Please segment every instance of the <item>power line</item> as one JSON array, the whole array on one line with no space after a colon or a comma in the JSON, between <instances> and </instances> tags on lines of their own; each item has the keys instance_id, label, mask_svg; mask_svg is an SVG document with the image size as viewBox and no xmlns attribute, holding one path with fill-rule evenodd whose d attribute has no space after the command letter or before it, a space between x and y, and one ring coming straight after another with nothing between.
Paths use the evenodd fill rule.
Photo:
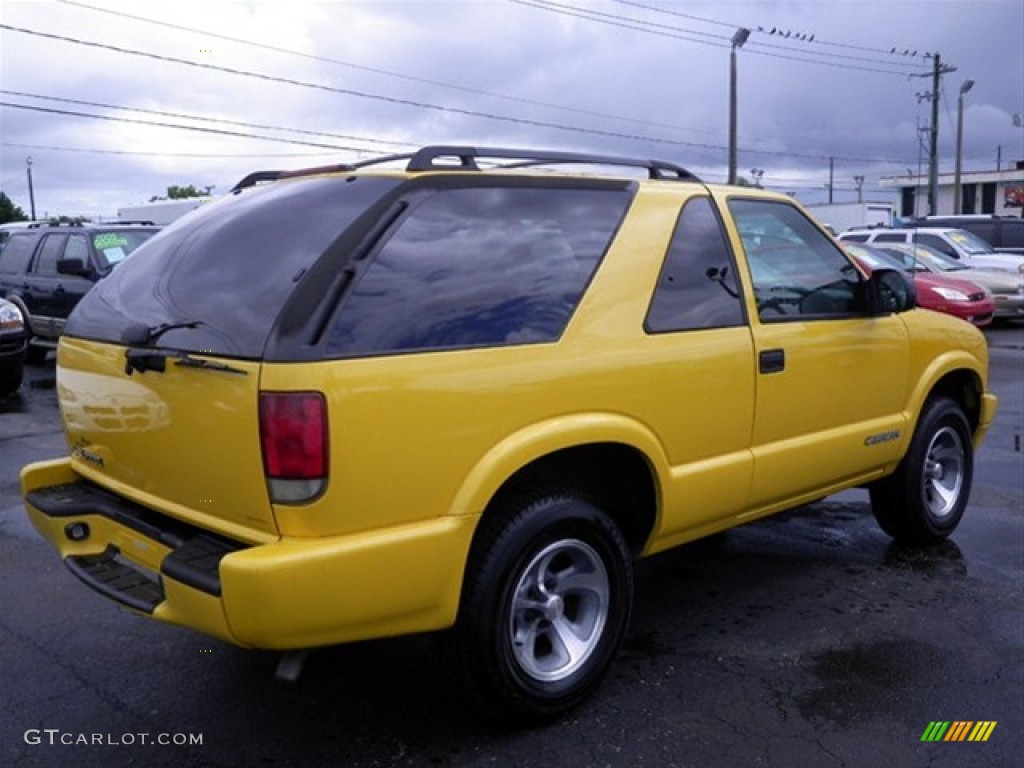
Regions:
<instances>
[{"instance_id":1,"label":"power line","mask_svg":"<svg viewBox=\"0 0 1024 768\"><path fill-rule=\"evenodd\" d=\"M436 86L474 95L487 97L522 104L652 127L666 128L676 131L680 130L679 126L587 109L520 97L458 84L365 65L325 56L305 53L268 44L136 15L93 6L72 0L56 0L63 4L171 29L202 35L216 39L320 62L341 66L416 83ZM687 133L717 135L717 132L686 129Z\"/></svg>"},{"instance_id":2,"label":"power line","mask_svg":"<svg viewBox=\"0 0 1024 768\"><path fill-rule=\"evenodd\" d=\"M508 0L512 3L539 9L562 15L580 18L608 25L719 48L731 48L731 38L692 30L683 30L679 28L566 5L548 0ZM790 51L795 49L764 43L749 43L748 53L755 55L832 67L890 75L903 76L907 74L891 71L893 66L909 67L916 71L921 68L906 63L806 51L803 56L768 52L760 48ZM890 69L880 69L812 58L807 56L824 56L883 64Z\"/></svg>"},{"instance_id":3,"label":"power line","mask_svg":"<svg viewBox=\"0 0 1024 768\"><path fill-rule=\"evenodd\" d=\"M722 150L721 146L703 143L669 139L568 125L552 122L490 113L359 91L354 89L340 88L260 73L142 51L4 24L0 24L1 29L68 43L202 69L337 94L351 96L403 106L408 106L445 113L599 136L705 149Z\"/></svg>"},{"instance_id":4,"label":"power line","mask_svg":"<svg viewBox=\"0 0 1024 768\"><path fill-rule=\"evenodd\" d=\"M679 140L602 130L456 108L324 85L173 57L4 24L0 24L1 29L57 41L165 62L327 92L448 113L607 137L717 151L726 150L722 145ZM193 128L179 125L123 119L127 122L249 138L253 138L332 149L360 151L364 149L285 139L220 130ZM812 154L745 147L744 151L751 154L788 157L800 157L819 160L831 156L848 162L880 162L905 163L904 159L842 157L828 152ZM36 108L37 111L108 120L116 119L84 113ZM23 105L4 103L13 108L34 109Z\"/></svg>"},{"instance_id":5,"label":"power line","mask_svg":"<svg viewBox=\"0 0 1024 768\"><path fill-rule=\"evenodd\" d=\"M228 159L267 158L312 157L329 157L335 154L326 152L288 153L264 153L260 154L248 153L236 154L214 153L189 153L161 151L157 152L57 146L7 142L0 142L0 146L13 148L46 151L69 152L134 156L198 158Z\"/></svg>"},{"instance_id":6,"label":"power line","mask_svg":"<svg viewBox=\"0 0 1024 768\"><path fill-rule=\"evenodd\" d=\"M241 127L280 131L338 139L388 145L394 147L410 147L408 143L365 137L278 126L202 116L183 113L122 106L105 103L35 94L4 89L0 89L0 94L28 98L124 111L205 122L219 123Z\"/></svg>"},{"instance_id":7,"label":"power line","mask_svg":"<svg viewBox=\"0 0 1024 768\"><path fill-rule=\"evenodd\" d=\"M732 29L745 25L701 17L672 10L661 8L630 0L611 0L619 4L640 8L660 13L699 21ZM883 49L847 43L831 42L815 38L806 42L820 45L887 55L903 55L893 53L894 49L887 51ZM896 65L900 62L892 62ZM758 27L759 31L763 28Z\"/></svg>"},{"instance_id":8,"label":"power line","mask_svg":"<svg viewBox=\"0 0 1024 768\"><path fill-rule=\"evenodd\" d=\"M67 110L62 110L0 101L0 107L4 107L44 113L78 117L114 122L182 130L240 138L246 138L331 149L338 151L367 152L364 148L334 145L284 138L242 133L228 130L133 119L124 117L114 117Z\"/></svg>"}]
</instances>

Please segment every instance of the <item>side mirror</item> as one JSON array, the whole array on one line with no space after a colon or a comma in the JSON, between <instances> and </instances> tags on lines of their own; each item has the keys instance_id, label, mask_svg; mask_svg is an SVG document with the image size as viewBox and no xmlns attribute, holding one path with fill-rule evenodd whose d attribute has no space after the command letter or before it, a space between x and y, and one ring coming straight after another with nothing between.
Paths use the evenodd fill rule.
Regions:
<instances>
[{"instance_id":1,"label":"side mirror","mask_svg":"<svg viewBox=\"0 0 1024 768\"><path fill-rule=\"evenodd\" d=\"M883 268L874 270L867 282L867 293L870 310L872 315L885 315L909 311L917 306L916 285L911 275L902 271L894 269Z\"/></svg>"},{"instance_id":2,"label":"side mirror","mask_svg":"<svg viewBox=\"0 0 1024 768\"><path fill-rule=\"evenodd\" d=\"M93 273L88 269L84 260L75 258L69 259L59 259L57 262L57 270L58 274L82 277L89 277Z\"/></svg>"}]
</instances>

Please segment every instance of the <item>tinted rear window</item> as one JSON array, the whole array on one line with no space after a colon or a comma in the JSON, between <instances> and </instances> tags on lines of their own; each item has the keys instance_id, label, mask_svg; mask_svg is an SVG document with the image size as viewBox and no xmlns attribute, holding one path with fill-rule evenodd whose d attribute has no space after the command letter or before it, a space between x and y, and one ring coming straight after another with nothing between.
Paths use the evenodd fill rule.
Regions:
<instances>
[{"instance_id":1,"label":"tinted rear window","mask_svg":"<svg viewBox=\"0 0 1024 768\"><path fill-rule=\"evenodd\" d=\"M283 305L307 269L362 214L399 181L382 177L344 178L330 177L278 183L249 189L193 212L146 242L89 293L72 314L65 331L68 335L119 343L126 328L141 323L152 328L165 324L199 322L198 327L171 330L158 339L161 346L238 358L260 359L269 333Z\"/></svg>"},{"instance_id":2,"label":"tinted rear window","mask_svg":"<svg viewBox=\"0 0 1024 768\"><path fill-rule=\"evenodd\" d=\"M332 356L356 356L483 346L498 346L555 341L560 337L619 224L633 194L627 189L517 187L445 189L437 191L417 205L376 253L342 304L327 338L327 353Z\"/></svg>"}]
</instances>

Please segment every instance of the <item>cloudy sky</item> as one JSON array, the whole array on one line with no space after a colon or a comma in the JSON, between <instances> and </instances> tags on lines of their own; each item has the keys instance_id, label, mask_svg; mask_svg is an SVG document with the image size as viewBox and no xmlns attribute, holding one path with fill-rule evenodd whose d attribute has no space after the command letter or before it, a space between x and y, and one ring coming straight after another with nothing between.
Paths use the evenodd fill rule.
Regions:
<instances>
[{"instance_id":1,"label":"cloudy sky","mask_svg":"<svg viewBox=\"0 0 1024 768\"><path fill-rule=\"evenodd\" d=\"M833 158L835 201L856 200L854 176L864 176L865 199L893 199L877 185L880 177L928 171L921 129L930 123L933 54L949 72L941 78L939 124L940 172L953 172L958 90L968 78L976 83L964 100L964 169L988 170L1024 159L1024 130L1012 121L1024 108L1024 0L398 0L316 2L84 2L0 0L0 188L27 212L31 211L25 162L30 156L37 215L114 216L118 208L164 194L168 185L214 186L214 194L226 191L250 170L303 167L406 151L425 144L451 143L569 149L664 159L686 166L711 182L726 179L730 40L738 27L752 30L739 54L739 174L762 168L764 186L795 192L804 203L823 200Z\"/></svg>"}]
</instances>

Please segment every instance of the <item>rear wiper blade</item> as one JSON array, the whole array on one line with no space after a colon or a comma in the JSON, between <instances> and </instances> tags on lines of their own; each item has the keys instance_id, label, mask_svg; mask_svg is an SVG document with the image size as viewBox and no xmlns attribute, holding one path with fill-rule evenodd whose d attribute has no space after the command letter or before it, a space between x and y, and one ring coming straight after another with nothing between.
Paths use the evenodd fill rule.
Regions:
<instances>
[{"instance_id":1,"label":"rear wiper blade","mask_svg":"<svg viewBox=\"0 0 1024 768\"><path fill-rule=\"evenodd\" d=\"M134 323L125 328L121 335L121 339L124 343L135 346L153 345L163 335L172 330L187 328L191 329L203 325L203 321L182 321L184 322L164 323L153 326L148 326L142 323Z\"/></svg>"},{"instance_id":2,"label":"rear wiper blade","mask_svg":"<svg viewBox=\"0 0 1024 768\"><path fill-rule=\"evenodd\" d=\"M246 370L223 363L194 357L183 351L164 348L144 348L127 348L125 355L125 373L130 376L136 371L143 373L150 371L162 373L166 371L166 362L168 358L174 359L176 366L216 371L233 374L248 375Z\"/></svg>"},{"instance_id":3,"label":"rear wiper blade","mask_svg":"<svg viewBox=\"0 0 1024 768\"><path fill-rule=\"evenodd\" d=\"M177 366L194 368L211 370L235 374L248 375L247 371L224 363L198 358L192 357L186 353L180 353L174 364Z\"/></svg>"}]
</instances>

